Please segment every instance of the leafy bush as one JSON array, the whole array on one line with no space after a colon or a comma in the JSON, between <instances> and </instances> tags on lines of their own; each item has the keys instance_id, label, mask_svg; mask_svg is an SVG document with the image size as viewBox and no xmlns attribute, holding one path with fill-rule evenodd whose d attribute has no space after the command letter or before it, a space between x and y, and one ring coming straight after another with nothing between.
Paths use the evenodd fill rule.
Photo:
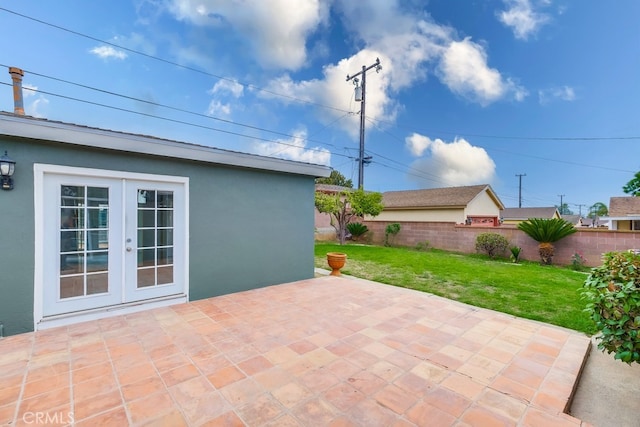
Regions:
<instances>
[{"instance_id":1,"label":"leafy bush","mask_svg":"<svg viewBox=\"0 0 640 427\"><path fill-rule=\"evenodd\" d=\"M351 222L353 223L348 223L346 227L349 232L351 235L353 240L357 240L367 232L369 231L367 226L359 222Z\"/></svg>"},{"instance_id":2,"label":"leafy bush","mask_svg":"<svg viewBox=\"0 0 640 427\"><path fill-rule=\"evenodd\" d=\"M604 255L604 262L602 266L592 269L583 286L582 295L588 302L586 309L601 334L597 337L599 341L598 348L609 353L614 353L614 358L627 363L635 362L640 364L640 255L628 252L609 252Z\"/></svg>"},{"instance_id":3,"label":"leafy bush","mask_svg":"<svg viewBox=\"0 0 640 427\"><path fill-rule=\"evenodd\" d=\"M585 266L586 260L581 253L577 252L575 252L573 256L571 258L571 267L572 269L577 271L581 271L585 269Z\"/></svg>"},{"instance_id":4,"label":"leafy bush","mask_svg":"<svg viewBox=\"0 0 640 427\"><path fill-rule=\"evenodd\" d=\"M517 263L519 262L519 258L522 250L522 248L517 246L512 246L511 248L510 246L511 257L510 255L511 260L515 263Z\"/></svg>"},{"instance_id":5,"label":"leafy bush","mask_svg":"<svg viewBox=\"0 0 640 427\"><path fill-rule=\"evenodd\" d=\"M391 244L389 240L390 235L395 237L400 231L401 227L402 226L398 223L394 223L387 225L387 226L385 230L385 246L391 246Z\"/></svg>"},{"instance_id":6,"label":"leafy bush","mask_svg":"<svg viewBox=\"0 0 640 427\"><path fill-rule=\"evenodd\" d=\"M509 246L509 242L503 235L495 233L480 233L476 238L476 250L479 252L484 252L492 259L496 257L503 254Z\"/></svg>"},{"instance_id":7,"label":"leafy bush","mask_svg":"<svg viewBox=\"0 0 640 427\"><path fill-rule=\"evenodd\" d=\"M417 243L415 249L419 251L427 251L431 249L430 247L430 243L427 239L427 241Z\"/></svg>"}]
</instances>

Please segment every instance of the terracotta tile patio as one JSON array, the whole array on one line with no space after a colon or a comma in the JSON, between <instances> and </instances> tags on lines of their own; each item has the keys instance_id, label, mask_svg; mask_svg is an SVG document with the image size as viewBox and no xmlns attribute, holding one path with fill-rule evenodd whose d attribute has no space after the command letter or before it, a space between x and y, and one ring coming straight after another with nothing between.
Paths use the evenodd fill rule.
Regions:
<instances>
[{"instance_id":1,"label":"terracotta tile patio","mask_svg":"<svg viewBox=\"0 0 640 427\"><path fill-rule=\"evenodd\" d=\"M588 337L568 330L458 303L432 295L356 279L321 277L66 327L9 337L0 341L0 425L72 425L243 426L580 426L582 421L565 414L590 342Z\"/></svg>"}]
</instances>

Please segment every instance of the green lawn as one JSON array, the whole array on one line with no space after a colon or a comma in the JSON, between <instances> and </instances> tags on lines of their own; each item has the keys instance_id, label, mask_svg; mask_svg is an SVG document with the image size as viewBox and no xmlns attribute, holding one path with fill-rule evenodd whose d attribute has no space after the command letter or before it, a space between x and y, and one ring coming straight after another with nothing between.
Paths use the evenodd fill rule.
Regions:
<instances>
[{"instance_id":1,"label":"green lawn","mask_svg":"<svg viewBox=\"0 0 640 427\"><path fill-rule=\"evenodd\" d=\"M341 271L346 274L378 282L427 292L476 306L487 308L584 332L590 335L597 331L584 310L586 302L580 298L580 289L588 274L557 266L542 266L536 263L526 262L515 264L505 259L493 261L482 255L463 255L436 250L420 251L415 249L348 244L343 246L318 242L315 247L315 266L328 269L325 253L334 251L348 253L347 265Z\"/></svg>"}]
</instances>

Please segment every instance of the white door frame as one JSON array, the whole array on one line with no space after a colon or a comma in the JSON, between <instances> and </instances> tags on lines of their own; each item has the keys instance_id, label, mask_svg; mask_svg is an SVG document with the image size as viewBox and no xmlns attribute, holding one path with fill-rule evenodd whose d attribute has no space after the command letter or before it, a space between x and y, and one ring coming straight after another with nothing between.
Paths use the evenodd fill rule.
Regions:
<instances>
[{"instance_id":1,"label":"white door frame","mask_svg":"<svg viewBox=\"0 0 640 427\"><path fill-rule=\"evenodd\" d=\"M34 329L38 330L90 320L134 312L188 301L189 289L189 177L183 177L127 172L46 164L34 164L34 199L35 229L34 280ZM44 246L45 208L44 186L46 174L59 174L73 176L80 176L126 180L132 180L163 183L178 184L184 189L184 217L181 225L184 231L184 250L179 254L174 254L174 257L181 257L175 262L184 265L180 275L176 280L181 280L184 285L184 291L180 295L158 298L147 301L138 301L109 307L93 309L61 315L45 317L43 312L44 302L43 296L45 255ZM126 237L122 236L123 243Z\"/></svg>"}]
</instances>

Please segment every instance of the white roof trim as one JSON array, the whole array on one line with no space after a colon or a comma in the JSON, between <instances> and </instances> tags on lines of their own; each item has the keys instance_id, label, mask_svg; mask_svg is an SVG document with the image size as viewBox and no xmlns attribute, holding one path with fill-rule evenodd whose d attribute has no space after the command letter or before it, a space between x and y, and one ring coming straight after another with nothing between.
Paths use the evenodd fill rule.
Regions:
<instances>
[{"instance_id":1,"label":"white roof trim","mask_svg":"<svg viewBox=\"0 0 640 427\"><path fill-rule=\"evenodd\" d=\"M2 113L0 117L0 135L66 143L75 145L162 156L246 168L258 169L319 177L328 177L331 170L328 166L313 164L237 152L199 145L146 136L82 126L10 114Z\"/></svg>"},{"instance_id":2,"label":"white roof trim","mask_svg":"<svg viewBox=\"0 0 640 427\"><path fill-rule=\"evenodd\" d=\"M640 214L636 214L634 215L623 216L613 217L599 217L600 222L601 221L616 220L616 221L621 220L640 220Z\"/></svg>"}]
</instances>

